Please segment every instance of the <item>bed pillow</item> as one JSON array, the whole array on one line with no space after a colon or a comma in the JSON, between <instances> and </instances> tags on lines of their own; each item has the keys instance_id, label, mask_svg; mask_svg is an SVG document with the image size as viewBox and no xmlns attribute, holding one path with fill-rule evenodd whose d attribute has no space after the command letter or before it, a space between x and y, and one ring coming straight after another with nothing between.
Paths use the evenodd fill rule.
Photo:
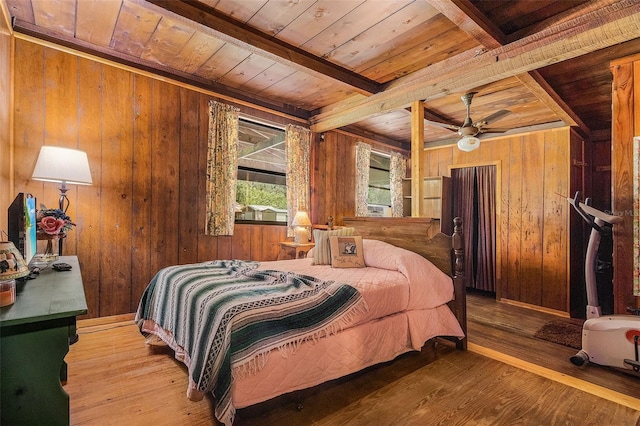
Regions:
<instances>
[{"instance_id":1,"label":"bed pillow","mask_svg":"<svg viewBox=\"0 0 640 426\"><path fill-rule=\"evenodd\" d=\"M365 267L362 238L361 236L355 236L330 236L331 258L331 265L335 268L358 268Z\"/></svg>"},{"instance_id":2,"label":"bed pillow","mask_svg":"<svg viewBox=\"0 0 640 426\"><path fill-rule=\"evenodd\" d=\"M353 235L354 229L353 227L346 227L327 231L321 230L314 230L313 234L315 243L313 260L312 264L317 265L327 265L331 264L331 256L329 240L329 236L344 236Z\"/></svg>"}]
</instances>

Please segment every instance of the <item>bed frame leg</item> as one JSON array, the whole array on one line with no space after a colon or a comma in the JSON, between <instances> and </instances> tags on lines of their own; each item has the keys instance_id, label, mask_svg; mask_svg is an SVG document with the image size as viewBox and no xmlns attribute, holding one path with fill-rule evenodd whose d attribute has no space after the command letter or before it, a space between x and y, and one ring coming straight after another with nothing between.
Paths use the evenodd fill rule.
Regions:
<instances>
[{"instance_id":1,"label":"bed frame leg","mask_svg":"<svg viewBox=\"0 0 640 426\"><path fill-rule=\"evenodd\" d=\"M462 339L461 339L456 342L456 348L459 350L467 350L467 339L466 337Z\"/></svg>"}]
</instances>

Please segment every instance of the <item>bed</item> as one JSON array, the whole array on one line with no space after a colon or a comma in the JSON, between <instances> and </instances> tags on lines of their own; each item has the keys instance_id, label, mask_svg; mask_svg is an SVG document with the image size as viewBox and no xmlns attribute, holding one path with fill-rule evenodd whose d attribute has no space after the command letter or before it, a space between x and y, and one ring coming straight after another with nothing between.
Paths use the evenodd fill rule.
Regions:
<instances>
[{"instance_id":1,"label":"bed","mask_svg":"<svg viewBox=\"0 0 640 426\"><path fill-rule=\"evenodd\" d=\"M404 352L420 351L426 342L439 336L454 341L458 349L466 350L466 312L464 287L462 283L463 265L462 223L459 218L454 219L454 235L437 234L430 239L426 238L435 221L419 218L344 218L345 226L354 231L345 238L331 237L331 243L343 242L344 259L331 258L334 264L316 264L319 254L312 251L306 259L257 262L230 260L171 266L158 272L142 296L135 320L148 344L165 344L172 348L176 358L187 366L189 377L187 397L197 402L209 391L216 399L215 416L225 425L232 425L236 409L247 407L287 393L311 387L361 370L372 365L392 360ZM353 261L351 242L357 242L361 265L337 265L336 260Z\"/></svg>"}]
</instances>

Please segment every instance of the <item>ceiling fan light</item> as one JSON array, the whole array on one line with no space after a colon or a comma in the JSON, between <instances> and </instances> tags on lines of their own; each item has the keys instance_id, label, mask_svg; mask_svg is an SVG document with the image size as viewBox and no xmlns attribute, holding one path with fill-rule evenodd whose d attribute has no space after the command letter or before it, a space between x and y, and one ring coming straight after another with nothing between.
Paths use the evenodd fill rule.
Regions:
<instances>
[{"instance_id":1,"label":"ceiling fan light","mask_svg":"<svg viewBox=\"0 0 640 426\"><path fill-rule=\"evenodd\" d=\"M479 148L480 143L480 139L476 137L472 136L465 136L458 141L457 145L460 150L467 152L469 152Z\"/></svg>"}]
</instances>

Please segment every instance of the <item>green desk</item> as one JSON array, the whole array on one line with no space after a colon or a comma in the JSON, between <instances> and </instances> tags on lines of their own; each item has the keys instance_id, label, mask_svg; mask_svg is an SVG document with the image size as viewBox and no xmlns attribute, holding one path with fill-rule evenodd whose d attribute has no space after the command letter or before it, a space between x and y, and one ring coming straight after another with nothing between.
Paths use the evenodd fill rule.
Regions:
<instances>
[{"instance_id":1,"label":"green desk","mask_svg":"<svg viewBox=\"0 0 640 426\"><path fill-rule=\"evenodd\" d=\"M13 426L24 425L69 425L69 397L62 387L67 377L67 366L64 359L69 349L69 337L76 334L76 316L88 313L81 274L77 256L62 256L59 261L72 265L72 271L57 272L51 268L44 269L37 279L17 284L16 302L12 305L0 308L0 389L1 393L0 424Z\"/></svg>"}]
</instances>

